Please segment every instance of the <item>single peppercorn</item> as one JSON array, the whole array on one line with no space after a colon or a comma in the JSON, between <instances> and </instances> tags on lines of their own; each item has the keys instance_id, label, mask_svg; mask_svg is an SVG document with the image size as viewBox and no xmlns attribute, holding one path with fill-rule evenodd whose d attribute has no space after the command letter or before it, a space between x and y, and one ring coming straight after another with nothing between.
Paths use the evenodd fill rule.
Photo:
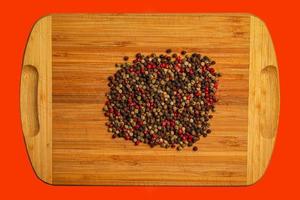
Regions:
<instances>
[{"instance_id":1,"label":"single peppercorn","mask_svg":"<svg viewBox=\"0 0 300 200\"><path fill-rule=\"evenodd\" d=\"M198 151L198 147L196 146L194 146L193 149L193 151Z\"/></svg>"},{"instance_id":2,"label":"single peppercorn","mask_svg":"<svg viewBox=\"0 0 300 200\"><path fill-rule=\"evenodd\" d=\"M181 55L185 55L187 52L184 50L182 50L181 53Z\"/></svg>"},{"instance_id":3,"label":"single peppercorn","mask_svg":"<svg viewBox=\"0 0 300 200\"><path fill-rule=\"evenodd\" d=\"M128 56L124 56L123 59L124 61L128 61L129 57Z\"/></svg>"},{"instance_id":4,"label":"single peppercorn","mask_svg":"<svg viewBox=\"0 0 300 200\"><path fill-rule=\"evenodd\" d=\"M166 52L168 54L169 54L173 51L171 49L167 49Z\"/></svg>"},{"instance_id":5,"label":"single peppercorn","mask_svg":"<svg viewBox=\"0 0 300 200\"><path fill-rule=\"evenodd\" d=\"M136 58L141 58L142 56L142 54L141 53L137 53L136 56Z\"/></svg>"}]
</instances>

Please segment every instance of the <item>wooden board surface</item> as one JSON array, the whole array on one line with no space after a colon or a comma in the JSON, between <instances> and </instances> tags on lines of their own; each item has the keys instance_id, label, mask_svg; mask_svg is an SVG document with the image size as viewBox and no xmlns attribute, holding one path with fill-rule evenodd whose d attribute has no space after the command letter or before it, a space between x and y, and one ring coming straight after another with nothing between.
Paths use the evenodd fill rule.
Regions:
<instances>
[{"instance_id":1,"label":"wooden board surface","mask_svg":"<svg viewBox=\"0 0 300 200\"><path fill-rule=\"evenodd\" d=\"M22 90L24 94L21 98L21 109L23 128L29 154L36 173L44 181L55 184L96 185L241 185L252 184L263 174L271 156L276 132L279 108L279 95L277 65L271 41L267 30L260 20L249 15L233 14L153 15L91 15L54 15L43 18L34 27L42 32L30 35L30 39L39 38L45 28L40 25L48 22L47 31L51 31L51 43L49 59L52 63L51 96L52 125L46 133L39 131L45 125L41 121L40 104L24 97L36 78L32 78ZM145 144L137 146L122 139L112 139L105 126L106 119L102 112L105 94L108 90L106 78L116 71L113 63L120 62L125 54L132 58L137 52L148 53L162 53L168 48L178 52L183 49L189 52L199 52L217 61L216 69L224 74L220 80L219 101L215 115L211 122L213 133L198 142L199 152L193 152L188 148L180 153L172 149L150 148ZM44 176L45 166L35 164L35 151L31 152L27 141L38 136L41 141L48 141L48 145L42 144L38 147L51 149L47 157L49 161L47 173L52 176ZM37 107L38 122L28 114L31 107ZM35 51L27 50L25 57L34 57ZM42 70L37 70L39 78L43 78ZM24 65L37 66L37 63L24 63ZM29 72L30 77L35 77L35 72ZM40 51L40 46L32 45ZM254 88L260 88L259 93ZM272 101L271 105L265 101ZM51 138L45 137L47 133ZM271 100L272 95L276 100Z\"/></svg>"}]
</instances>

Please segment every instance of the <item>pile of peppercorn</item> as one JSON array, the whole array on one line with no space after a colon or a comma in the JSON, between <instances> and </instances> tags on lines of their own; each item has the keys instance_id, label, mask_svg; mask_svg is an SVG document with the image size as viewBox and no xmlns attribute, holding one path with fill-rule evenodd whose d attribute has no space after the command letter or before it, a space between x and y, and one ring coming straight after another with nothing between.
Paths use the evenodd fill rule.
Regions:
<instances>
[{"instance_id":1,"label":"pile of peppercorn","mask_svg":"<svg viewBox=\"0 0 300 200\"><path fill-rule=\"evenodd\" d=\"M218 87L218 79L221 75L212 67L216 63L205 56L195 53L189 55L183 50L180 55L172 54L169 48L165 54L158 55L154 54L148 55L137 54L134 60L129 64L127 55L124 57L125 63L115 65L118 69L116 73L108 78L110 90L106 95L107 100L103 109L106 117L109 119L107 123L108 131L112 133L112 138L122 137L133 142L137 145L141 143L149 144L152 147L158 145L164 148L175 148L180 151L186 146L191 146L200 139L201 136L205 137L211 133L209 120L213 117L210 113L215 111L215 104L217 101L215 94ZM192 150L196 151L198 149L195 145Z\"/></svg>"}]
</instances>

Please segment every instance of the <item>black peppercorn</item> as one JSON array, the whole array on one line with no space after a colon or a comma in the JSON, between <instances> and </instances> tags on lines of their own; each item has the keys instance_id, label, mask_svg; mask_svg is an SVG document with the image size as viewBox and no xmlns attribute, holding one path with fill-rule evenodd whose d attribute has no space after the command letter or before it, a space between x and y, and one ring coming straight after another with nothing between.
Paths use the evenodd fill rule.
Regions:
<instances>
[{"instance_id":1,"label":"black peppercorn","mask_svg":"<svg viewBox=\"0 0 300 200\"><path fill-rule=\"evenodd\" d=\"M142 54L141 53L137 53L136 56L136 58L141 58L142 56Z\"/></svg>"},{"instance_id":2,"label":"black peppercorn","mask_svg":"<svg viewBox=\"0 0 300 200\"><path fill-rule=\"evenodd\" d=\"M181 50L181 55L185 55L187 52L183 50L182 52Z\"/></svg>"},{"instance_id":3,"label":"black peppercorn","mask_svg":"<svg viewBox=\"0 0 300 200\"><path fill-rule=\"evenodd\" d=\"M167 49L166 52L168 54L169 54L173 51L171 49Z\"/></svg>"}]
</instances>

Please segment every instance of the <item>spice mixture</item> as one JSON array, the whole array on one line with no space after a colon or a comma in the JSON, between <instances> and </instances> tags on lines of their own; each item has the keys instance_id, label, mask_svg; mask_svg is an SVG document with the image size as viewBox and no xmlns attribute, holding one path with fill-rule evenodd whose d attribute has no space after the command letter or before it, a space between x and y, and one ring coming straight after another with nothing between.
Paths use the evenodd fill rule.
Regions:
<instances>
[{"instance_id":1,"label":"spice mixture","mask_svg":"<svg viewBox=\"0 0 300 200\"><path fill-rule=\"evenodd\" d=\"M192 146L193 151L197 151L198 147L192 145L202 137L206 137L211 132L209 120L213 117L211 113L215 111L215 103L218 101L215 95L218 87L218 78L222 75L214 70L215 61L210 60L207 56L203 56L197 53L189 54L184 50L179 55L172 53L171 49L167 49L165 54L158 55L154 54L148 55L136 54L135 58L132 62L128 62L129 57L125 56L124 59L125 63L115 65L118 69L114 76L108 77L110 91L106 94L107 100L103 109L105 115L108 119L107 125L108 131L112 133L112 138L122 137L126 140L131 140L136 145L143 143L148 144L152 147L159 145L164 148L175 148L180 151L187 146Z\"/></svg>"}]
</instances>

